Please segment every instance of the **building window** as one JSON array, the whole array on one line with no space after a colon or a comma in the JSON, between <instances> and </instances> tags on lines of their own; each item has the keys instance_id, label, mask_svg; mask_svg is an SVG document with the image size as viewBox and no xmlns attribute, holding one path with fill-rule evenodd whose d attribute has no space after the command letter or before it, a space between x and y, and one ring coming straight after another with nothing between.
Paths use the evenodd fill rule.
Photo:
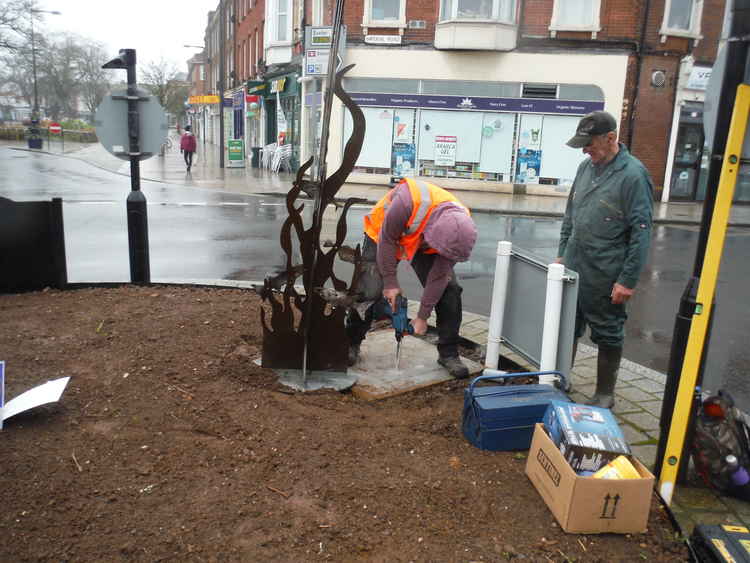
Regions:
<instances>
[{"instance_id":1,"label":"building window","mask_svg":"<svg viewBox=\"0 0 750 563\"><path fill-rule=\"evenodd\" d=\"M205 65L199 65L199 80L201 81L205 81Z\"/></svg>"},{"instance_id":2,"label":"building window","mask_svg":"<svg viewBox=\"0 0 750 563\"><path fill-rule=\"evenodd\" d=\"M555 0L554 3L552 17L549 28L554 38L555 31L591 31L594 38L600 29L600 0Z\"/></svg>"},{"instance_id":3,"label":"building window","mask_svg":"<svg viewBox=\"0 0 750 563\"><path fill-rule=\"evenodd\" d=\"M284 41L288 41L288 15L289 11L288 6L288 0L277 0L276 29L276 35L275 40L280 42Z\"/></svg>"},{"instance_id":4,"label":"building window","mask_svg":"<svg viewBox=\"0 0 750 563\"><path fill-rule=\"evenodd\" d=\"M365 28L369 27L393 27L406 28L405 9L405 0L365 0L364 5L363 25Z\"/></svg>"},{"instance_id":5,"label":"building window","mask_svg":"<svg viewBox=\"0 0 750 563\"><path fill-rule=\"evenodd\" d=\"M485 20L498 21L513 24L515 20L515 0L442 0L441 5L441 21L458 20Z\"/></svg>"},{"instance_id":6,"label":"building window","mask_svg":"<svg viewBox=\"0 0 750 563\"><path fill-rule=\"evenodd\" d=\"M659 32L662 37L662 43L666 40L667 35L679 36L696 38L700 38L700 22L702 14L703 4L703 0L666 0L664 17L661 28Z\"/></svg>"}]
</instances>

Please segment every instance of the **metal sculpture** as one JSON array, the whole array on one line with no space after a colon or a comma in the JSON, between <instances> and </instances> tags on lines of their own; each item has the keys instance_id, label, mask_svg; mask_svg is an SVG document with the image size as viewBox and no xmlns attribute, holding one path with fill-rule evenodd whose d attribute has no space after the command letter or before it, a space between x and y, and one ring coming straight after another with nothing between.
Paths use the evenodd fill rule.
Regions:
<instances>
[{"instance_id":1,"label":"metal sculpture","mask_svg":"<svg viewBox=\"0 0 750 563\"><path fill-rule=\"evenodd\" d=\"M331 303L323 298L327 293L321 289L330 286L339 294L350 295L354 301L357 292L357 283L361 270L359 245L353 252L354 272L350 284L336 277L333 268L335 259L340 249L351 254L351 250L343 246L347 231L346 216L352 204L365 201L357 198L346 198L337 223L335 242L323 249L320 243L320 234L323 214L352 170L360 154L365 132L365 120L362 111L343 89L341 83L342 77L355 65L349 65L335 74L333 91L351 113L353 128L345 148L341 166L330 177L325 178L325 151L322 146L327 144L327 122L325 120L319 169L320 181L308 180L303 177L314 162L312 157L299 168L292 186L286 197L288 216L281 229L280 244L286 256L285 270L279 274L267 277L259 291L262 298L270 307L270 316L265 306L260 309L263 334L262 366L280 369L301 369L304 384L308 370L346 371L348 356L348 338L345 331L344 318L348 304L342 303ZM303 204L298 201L301 191L315 199L311 226L305 229L302 218ZM294 264L293 232L296 236L302 264ZM304 293L297 292L294 281L299 277L303 279Z\"/></svg>"}]
</instances>

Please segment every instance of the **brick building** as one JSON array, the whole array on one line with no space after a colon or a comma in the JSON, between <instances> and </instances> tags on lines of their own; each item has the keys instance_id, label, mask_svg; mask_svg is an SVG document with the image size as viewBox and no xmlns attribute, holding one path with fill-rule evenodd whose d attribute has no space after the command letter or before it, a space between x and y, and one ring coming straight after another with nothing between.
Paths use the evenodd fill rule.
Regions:
<instances>
[{"instance_id":1,"label":"brick building","mask_svg":"<svg viewBox=\"0 0 750 563\"><path fill-rule=\"evenodd\" d=\"M462 184L489 190L566 195L583 154L564 145L582 114L595 109L606 109L619 120L620 139L647 165L655 182L657 199L701 199L701 165L703 158L702 107L706 83L716 56L726 0L348 0L345 9L346 39L342 63L357 65L347 75L345 86L362 108L368 122L365 141L351 181L386 184L393 175L436 177L447 187ZM295 163L317 153L323 78L314 56L322 54L305 41L304 28L322 31L332 21L334 0L222 0L233 44L225 94L231 96L243 87L258 99L259 110L236 113L241 96L235 95L232 136L244 136L249 147L280 141L294 146ZM332 114L328 169L337 168L352 124L347 111L335 100ZM208 37L217 30L209 15ZM245 114L244 126L236 120Z\"/></svg>"},{"instance_id":2,"label":"brick building","mask_svg":"<svg viewBox=\"0 0 750 563\"><path fill-rule=\"evenodd\" d=\"M701 128L703 92L716 52L725 9L724 0L439 0L351 0L346 6L347 43L344 63L357 63L346 84L365 111L369 128L354 179L385 182L391 174L438 176L444 186L469 182L487 189L565 195L583 154L564 146L582 112L604 108L619 119L621 140L649 167L659 197L693 199L701 196L699 181L703 141ZM334 112L332 131L349 131L348 115ZM331 158L340 156L343 139L332 134Z\"/></svg>"}]
</instances>

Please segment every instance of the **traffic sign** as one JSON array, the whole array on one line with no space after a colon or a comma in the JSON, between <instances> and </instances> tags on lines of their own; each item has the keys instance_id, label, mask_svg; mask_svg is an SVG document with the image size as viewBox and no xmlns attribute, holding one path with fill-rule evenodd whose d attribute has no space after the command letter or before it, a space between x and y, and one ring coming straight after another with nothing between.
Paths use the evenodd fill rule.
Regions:
<instances>
[{"instance_id":1,"label":"traffic sign","mask_svg":"<svg viewBox=\"0 0 750 563\"><path fill-rule=\"evenodd\" d=\"M50 133L55 134L61 134L62 132L62 127L59 123L53 122L51 123L50 123L48 128Z\"/></svg>"},{"instance_id":2,"label":"traffic sign","mask_svg":"<svg viewBox=\"0 0 750 563\"><path fill-rule=\"evenodd\" d=\"M115 156L124 160L130 160L129 146L127 88L122 88L114 91L105 97L97 109L94 122L98 139L105 149ZM139 117L138 128L139 134L138 145L141 152L136 155L140 161L149 158L157 154L168 133L166 114L156 98L144 90L139 88L137 94L139 98L138 113Z\"/></svg>"}]
</instances>

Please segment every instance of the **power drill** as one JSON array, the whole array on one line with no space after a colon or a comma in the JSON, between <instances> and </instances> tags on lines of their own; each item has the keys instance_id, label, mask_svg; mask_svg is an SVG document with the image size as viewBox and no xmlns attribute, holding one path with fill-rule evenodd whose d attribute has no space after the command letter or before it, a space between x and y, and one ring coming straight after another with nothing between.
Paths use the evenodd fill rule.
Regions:
<instances>
[{"instance_id":1,"label":"power drill","mask_svg":"<svg viewBox=\"0 0 750 563\"><path fill-rule=\"evenodd\" d=\"M404 334L414 335L414 328L408 317L408 299L402 295L397 295L396 302L397 309L394 313L389 305L390 314L397 342L400 342Z\"/></svg>"},{"instance_id":2,"label":"power drill","mask_svg":"<svg viewBox=\"0 0 750 563\"><path fill-rule=\"evenodd\" d=\"M396 358L395 360L396 370L399 366L401 340L405 334L414 335L414 328L408 317L408 299L402 295L397 295L396 300L396 311L393 311L390 303L384 298L378 301L375 313L375 318L389 317L394 328L396 343Z\"/></svg>"}]
</instances>

